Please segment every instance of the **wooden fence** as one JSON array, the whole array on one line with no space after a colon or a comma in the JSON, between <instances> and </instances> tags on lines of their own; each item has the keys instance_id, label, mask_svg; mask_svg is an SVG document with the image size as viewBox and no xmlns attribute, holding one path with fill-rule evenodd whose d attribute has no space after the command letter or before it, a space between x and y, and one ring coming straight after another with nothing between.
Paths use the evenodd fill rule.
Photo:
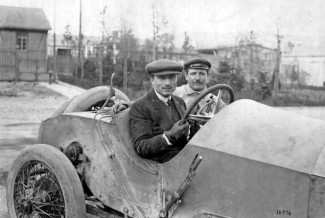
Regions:
<instances>
[{"instance_id":1,"label":"wooden fence","mask_svg":"<svg viewBox=\"0 0 325 218\"><path fill-rule=\"evenodd\" d=\"M37 82L40 80L44 81L48 80L47 67L47 59L45 51L32 51L20 52L9 50L0 50L0 80L13 81L33 81Z\"/></svg>"}]
</instances>

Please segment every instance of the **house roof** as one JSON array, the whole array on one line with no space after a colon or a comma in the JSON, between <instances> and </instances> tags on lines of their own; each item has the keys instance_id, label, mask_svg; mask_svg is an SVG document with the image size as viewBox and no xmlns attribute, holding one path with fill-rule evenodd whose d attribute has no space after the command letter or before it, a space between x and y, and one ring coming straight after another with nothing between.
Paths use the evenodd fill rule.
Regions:
<instances>
[{"instance_id":1,"label":"house roof","mask_svg":"<svg viewBox=\"0 0 325 218\"><path fill-rule=\"evenodd\" d=\"M200 48L196 50L198 51L214 51L229 50L233 50L234 48L234 46L222 46L218 47L204 48ZM253 43L255 44L247 44L241 45L237 45L237 49L239 47L246 47L250 46L257 47L268 50L273 51L277 50L275 49L269 48L259 44Z\"/></svg>"},{"instance_id":2,"label":"house roof","mask_svg":"<svg viewBox=\"0 0 325 218\"><path fill-rule=\"evenodd\" d=\"M18 7L4 6L0 6L0 29L16 29L35 30L39 30L46 31L51 29L51 27L45 15L43 10L39 8L30 8Z\"/></svg>"}]
</instances>

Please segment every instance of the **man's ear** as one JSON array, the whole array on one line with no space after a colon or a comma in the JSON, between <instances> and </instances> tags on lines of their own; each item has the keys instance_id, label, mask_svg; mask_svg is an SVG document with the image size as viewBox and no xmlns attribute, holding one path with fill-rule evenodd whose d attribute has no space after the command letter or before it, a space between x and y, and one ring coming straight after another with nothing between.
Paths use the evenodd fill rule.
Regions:
<instances>
[{"instance_id":1,"label":"man's ear","mask_svg":"<svg viewBox=\"0 0 325 218\"><path fill-rule=\"evenodd\" d=\"M211 75L208 70L207 75L207 79L206 83L209 83L211 79Z\"/></svg>"},{"instance_id":2,"label":"man's ear","mask_svg":"<svg viewBox=\"0 0 325 218\"><path fill-rule=\"evenodd\" d=\"M188 72L186 71L184 71L184 77L187 82L188 80Z\"/></svg>"}]
</instances>

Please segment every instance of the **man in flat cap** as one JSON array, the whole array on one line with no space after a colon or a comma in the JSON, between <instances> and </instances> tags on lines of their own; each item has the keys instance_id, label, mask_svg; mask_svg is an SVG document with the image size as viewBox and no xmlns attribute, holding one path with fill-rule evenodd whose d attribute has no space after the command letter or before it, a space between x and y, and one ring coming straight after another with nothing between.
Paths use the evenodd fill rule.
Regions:
<instances>
[{"instance_id":1,"label":"man in flat cap","mask_svg":"<svg viewBox=\"0 0 325 218\"><path fill-rule=\"evenodd\" d=\"M183 65L177 63L166 59L161 59L147 64L145 68L151 78L153 88L145 95L133 103L129 113L130 119L131 133L134 144L135 150L141 157L157 161L161 163L169 160L173 157L186 145L189 125L188 123L182 124L179 122L186 109L185 102L180 98L171 94L175 91L177 80L177 76L183 69Z\"/></svg>"},{"instance_id":2,"label":"man in flat cap","mask_svg":"<svg viewBox=\"0 0 325 218\"><path fill-rule=\"evenodd\" d=\"M196 58L188 61L184 64L185 78L188 83L176 88L174 95L181 97L185 102L188 107L201 92L207 89L207 83L209 79L209 71L211 66L210 62L202 58ZM204 108L203 115L213 115L224 108L226 105L221 98L218 102L219 95L217 96L212 94L208 94L198 103L198 107L193 109L195 110L192 113L196 114L199 110L203 108L207 103L211 102L213 106L209 108Z\"/></svg>"}]
</instances>

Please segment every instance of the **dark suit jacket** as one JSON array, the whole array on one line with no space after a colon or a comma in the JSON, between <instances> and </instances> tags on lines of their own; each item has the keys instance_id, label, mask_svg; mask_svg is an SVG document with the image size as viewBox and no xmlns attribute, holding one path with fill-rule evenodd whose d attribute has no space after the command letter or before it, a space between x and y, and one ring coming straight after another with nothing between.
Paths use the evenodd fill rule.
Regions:
<instances>
[{"instance_id":1,"label":"dark suit jacket","mask_svg":"<svg viewBox=\"0 0 325 218\"><path fill-rule=\"evenodd\" d=\"M134 102L130 109L130 121L131 133L134 144L135 150L141 157L154 160L159 162L163 162L167 161L177 154L187 143L186 136L178 140L171 146L168 145L162 134L171 128L174 124L170 115L167 111L168 107L165 103L160 100L153 89L142 97ZM181 98L172 95L172 100L179 115L179 120L185 112L186 108L185 102Z\"/></svg>"}]
</instances>

